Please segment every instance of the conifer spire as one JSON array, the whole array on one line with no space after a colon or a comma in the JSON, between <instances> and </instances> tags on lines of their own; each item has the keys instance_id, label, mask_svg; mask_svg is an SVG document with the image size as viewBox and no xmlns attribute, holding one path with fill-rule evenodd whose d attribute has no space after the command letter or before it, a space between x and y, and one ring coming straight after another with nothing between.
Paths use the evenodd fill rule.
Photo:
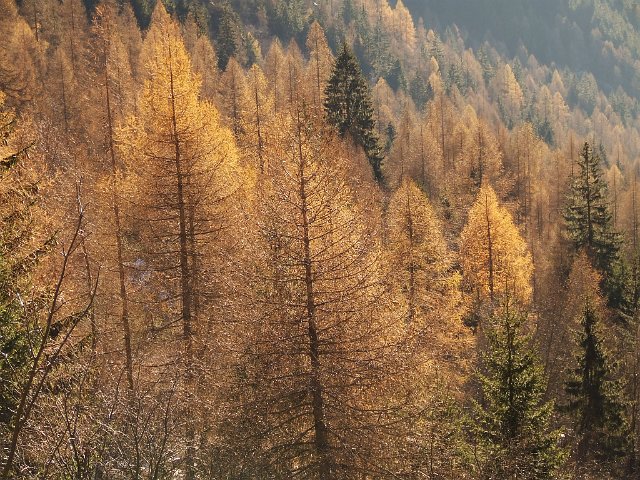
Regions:
<instances>
[{"instance_id":1,"label":"conifer spire","mask_svg":"<svg viewBox=\"0 0 640 480\"><path fill-rule=\"evenodd\" d=\"M338 129L339 133L343 136L349 133L357 144L362 147L372 167L376 180L382 183L383 177L381 168L383 157L378 137L375 132L375 125L369 87L363 75L359 64L353 53L347 45L344 44L335 62L332 73L325 91L326 100L324 106L329 123Z\"/></svg>"}]
</instances>

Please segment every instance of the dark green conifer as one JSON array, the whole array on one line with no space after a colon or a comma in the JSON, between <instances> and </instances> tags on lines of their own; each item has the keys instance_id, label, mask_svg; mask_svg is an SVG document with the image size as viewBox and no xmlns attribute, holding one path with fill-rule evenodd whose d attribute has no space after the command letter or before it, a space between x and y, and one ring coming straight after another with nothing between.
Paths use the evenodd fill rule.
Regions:
<instances>
[{"instance_id":1,"label":"dark green conifer","mask_svg":"<svg viewBox=\"0 0 640 480\"><path fill-rule=\"evenodd\" d=\"M2 381L0 385L0 443L4 443L4 436L8 433L11 420L18 401L19 384L22 380L28 360L29 349L26 336L20 325L19 304L17 297L13 293L13 287L10 272L2 254L2 247L0 244L0 377Z\"/></svg>"},{"instance_id":2,"label":"dark green conifer","mask_svg":"<svg viewBox=\"0 0 640 480\"><path fill-rule=\"evenodd\" d=\"M605 279L604 288L611 302L614 294L613 287L616 282L615 275L618 266L621 235L613 230L613 222L608 199L608 187L601 169L601 158L586 142L577 161L579 169L573 179L567 205L564 212L568 235L572 241L576 251L585 248L595 267L604 273Z\"/></svg>"},{"instance_id":3,"label":"dark green conifer","mask_svg":"<svg viewBox=\"0 0 640 480\"><path fill-rule=\"evenodd\" d=\"M391 67L385 77L385 79L391 88L396 91L399 89L406 89L406 81L400 60L397 58L395 58L392 63Z\"/></svg>"},{"instance_id":4,"label":"dark green conifer","mask_svg":"<svg viewBox=\"0 0 640 480\"><path fill-rule=\"evenodd\" d=\"M427 72L424 70L419 70L415 77L410 83L409 92L417 108L422 111L427 103L434 98L434 93L428 78Z\"/></svg>"},{"instance_id":5,"label":"dark green conifer","mask_svg":"<svg viewBox=\"0 0 640 480\"><path fill-rule=\"evenodd\" d=\"M593 460L599 463L611 463L626 453L628 445L628 431L625 415L621 386L614 378L613 371L615 366L610 362L603 345L599 328L600 319L591 301L587 298L581 316L581 328L579 340L579 352L577 358L577 366L572 373L572 378L566 383L566 391L571 399L566 409L575 415L576 431L579 436L578 453L579 459L585 459L585 455L593 456Z\"/></svg>"},{"instance_id":6,"label":"dark green conifer","mask_svg":"<svg viewBox=\"0 0 640 480\"><path fill-rule=\"evenodd\" d=\"M482 46L478 51L478 55L477 57L482 69L482 73L485 84L489 84L495 75L495 68L486 50L485 46Z\"/></svg>"},{"instance_id":7,"label":"dark green conifer","mask_svg":"<svg viewBox=\"0 0 640 480\"><path fill-rule=\"evenodd\" d=\"M345 26L347 26L355 19L356 15L356 8L352 0L344 0L341 11L343 20Z\"/></svg>"},{"instance_id":8,"label":"dark green conifer","mask_svg":"<svg viewBox=\"0 0 640 480\"><path fill-rule=\"evenodd\" d=\"M218 66L221 71L225 70L229 59L237 55L240 45L238 29L238 20L237 15L233 10L229 4L225 3L221 6L218 33L216 38L217 42L217 48Z\"/></svg>"},{"instance_id":9,"label":"dark green conifer","mask_svg":"<svg viewBox=\"0 0 640 480\"><path fill-rule=\"evenodd\" d=\"M483 396L482 403L476 404L477 420L475 428L481 453L481 478L492 479L512 478L537 480L556 478L555 474L565 455L558 445L560 434L551 427L553 403L544 401L545 384L542 365L531 345L532 341L529 335L524 333L523 328L525 317L507 304L499 314L492 318L486 330L488 345L483 364L484 373L479 376Z\"/></svg>"},{"instance_id":10,"label":"dark green conifer","mask_svg":"<svg viewBox=\"0 0 640 480\"><path fill-rule=\"evenodd\" d=\"M383 179L381 167L383 156L379 141L374 129L375 125L369 87L363 75L357 60L347 45L344 44L335 62L332 73L325 91L326 96L325 109L328 120L343 136L349 134L358 145L362 147L373 169L375 177L381 183Z\"/></svg>"}]
</instances>

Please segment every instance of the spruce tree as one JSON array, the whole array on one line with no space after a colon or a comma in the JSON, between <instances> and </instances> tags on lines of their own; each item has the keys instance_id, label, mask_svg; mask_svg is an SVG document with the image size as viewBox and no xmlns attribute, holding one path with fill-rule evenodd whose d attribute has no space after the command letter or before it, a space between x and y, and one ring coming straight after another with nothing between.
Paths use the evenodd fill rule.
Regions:
<instances>
[{"instance_id":1,"label":"spruce tree","mask_svg":"<svg viewBox=\"0 0 640 480\"><path fill-rule=\"evenodd\" d=\"M426 71L421 70L416 73L416 75L410 83L409 88L409 92L418 110L422 111L427 103L428 102L433 99L434 95L433 89L428 80L428 76Z\"/></svg>"},{"instance_id":2,"label":"spruce tree","mask_svg":"<svg viewBox=\"0 0 640 480\"><path fill-rule=\"evenodd\" d=\"M488 349L484 357L484 373L479 375L484 400L476 406L478 421L475 428L482 455L481 478L551 479L561 464L565 453L558 446L559 432L551 427L553 404L543 400L545 385L542 366L531 344L531 337L522 331L525 317L507 303L501 312L490 320L487 330Z\"/></svg>"},{"instance_id":3,"label":"spruce tree","mask_svg":"<svg viewBox=\"0 0 640 480\"><path fill-rule=\"evenodd\" d=\"M607 275L612 273L615 263L618 259L618 255L620 244L620 235L613 230L612 221L612 215L609 208L607 184L601 169L601 158L586 142L577 162L580 170L573 179L567 205L564 214L569 236L577 251L584 247L596 267Z\"/></svg>"},{"instance_id":4,"label":"spruce tree","mask_svg":"<svg viewBox=\"0 0 640 480\"><path fill-rule=\"evenodd\" d=\"M220 9L220 17L216 44L218 57L218 69L225 70L229 59L237 55L239 49L238 32L238 22L237 15L229 4L223 3Z\"/></svg>"},{"instance_id":5,"label":"spruce tree","mask_svg":"<svg viewBox=\"0 0 640 480\"><path fill-rule=\"evenodd\" d=\"M584 455L594 455L593 459L599 463L609 463L626 454L628 443L628 431L622 398L622 390L619 382L613 379L614 368L605 351L599 329L600 320L596 309L590 299L586 298L581 317L581 330L579 340L579 352L577 358L577 366L572 373L572 377L566 384L566 391L571 397L566 409L575 415L576 430L579 435L578 452L579 459L584 460Z\"/></svg>"},{"instance_id":6,"label":"spruce tree","mask_svg":"<svg viewBox=\"0 0 640 480\"><path fill-rule=\"evenodd\" d=\"M374 129L375 125L369 88L356 58L348 46L344 43L342 49L335 62L332 73L325 91L325 110L329 123L338 129L340 135L350 134L355 142L362 147L373 169L375 177L378 182L383 182L381 166L383 157L379 141Z\"/></svg>"}]
</instances>

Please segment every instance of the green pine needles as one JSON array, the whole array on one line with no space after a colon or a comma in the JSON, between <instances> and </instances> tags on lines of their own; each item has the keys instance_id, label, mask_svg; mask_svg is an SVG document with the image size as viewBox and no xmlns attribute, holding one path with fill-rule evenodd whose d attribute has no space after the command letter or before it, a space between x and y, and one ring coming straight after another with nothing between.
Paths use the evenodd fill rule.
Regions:
<instances>
[{"instance_id":1,"label":"green pine needles","mask_svg":"<svg viewBox=\"0 0 640 480\"><path fill-rule=\"evenodd\" d=\"M604 348L599 327L600 319L596 309L590 300L586 299L580 319L581 326L577 359L577 367L571 372L572 376L565 386L571 400L566 409L574 414L577 433L580 437L578 445L578 457L582 458L587 455L594 458L600 463L610 463L625 455L628 449L628 428L625 418L625 410L621 385L614 378L613 371L615 366L609 359Z\"/></svg>"},{"instance_id":2,"label":"green pine needles","mask_svg":"<svg viewBox=\"0 0 640 480\"><path fill-rule=\"evenodd\" d=\"M559 447L560 432L552 428L553 402L544 402L545 382L542 366L532 346L532 340L523 327L525 316L506 304L488 323L486 330L488 345L483 360L483 372L479 376L482 392L482 402L476 404L476 423L474 427L480 454L480 479L501 479L512 478L537 480L554 478L565 456L565 452Z\"/></svg>"},{"instance_id":3,"label":"green pine needles","mask_svg":"<svg viewBox=\"0 0 640 480\"><path fill-rule=\"evenodd\" d=\"M597 268L606 273L610 273L618 256L621 239L619 234L613 230L612 215L609 207L607 182L603 177L601 166L602 159L586 142L577 162L579 169L572 182L567 205L564 214L569 237L573 242L576 249L586 248L587 252Z\"/></svg>"},{"instance_id":4,"label":"green pine needles","mask_svg":"<svg viewBox=\"0 0 640 480\"><path fill-rule=\"evenodd\" d=\"M324 106L329 123L335 127L342 136L350 134L356 144L362 147L371 165L375 177L378 182L383 183L382 165L383 155L375 129L375 125L369 87L355 56L345 43L342 48L335 62L334 67L325 91L326 97Z\"/></svg>"}]
</instances>

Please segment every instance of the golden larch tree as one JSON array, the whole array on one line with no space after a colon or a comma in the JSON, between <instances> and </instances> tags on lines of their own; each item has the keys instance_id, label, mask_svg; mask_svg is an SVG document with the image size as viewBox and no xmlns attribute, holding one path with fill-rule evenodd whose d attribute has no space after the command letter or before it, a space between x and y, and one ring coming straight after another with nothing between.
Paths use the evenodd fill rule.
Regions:
<instances>
[{"instance_id":1,"label":"golden larch tree","mask_svg":"<svg viewBox=\"0 0 640 480\"><path fill-rule=\"evenodd\" d=\"M460 276L452 269L453 257L444 239L441 223L425 194L413 180L405 178L391 197L387 212L387 279L395 309L412 329L418 333L419 341L429 351L424 353L432 358L459 359L466 345L464 340L465 334L460 313Z\"/></svg>"},{"instance_id":2,"label":"golden larch tree","mask_svg":"<svg viewBox=\"0 0 640 480\"><path fill-rule=\"evenodd\" d=\"M322 28L317 21L314 21L307 36L306 45L310 55L307 67L307 85L312 86L313 97L313 105L321 109L324 104L324 94L328 79L330 76L333 64L333 56Z\"/></svg>"},{"instance_id":3,"label":"golden larch tree","mask_svg":"<svg viewBox=\"0 0 640 480\"><path fill-rule=\"evenodd\" d=\"M485 184L479 191L475 202L469 211L467 223L463 230L461 238L460 257L466 289L474 294L475 299L483 303L487 301L493 303L507 295L526 305L530 302L532 293L531 279L533 272L533 263L526 243L515 225L509 212L499 204L496 194L491 186Z\"/></svg>"},{"instance_id":4,"label":"golden larch tree","mask_svg":"<svg viewBox=\"0 0 640 480\"><path fill-rule=\"evenodd\" d=\"M159 363L163 361L181 372L181 392L179 403L184 433L182 445L185 449L182 462L186 478L195 478L197 438L196 421L202 413L198 411L198 395L208 390L206 385L195 383L196 372L205 370L204 359L199 357L202 343L214 341L204 334L216 310L210 299L214 296L210 290L220 272L214 263L225 238L224 233L233 216L229 215L229 198L237 185L235 144L231 132L220 124L219 114L213 105L199 99L200 81L194 74L177 26L159 4L154 13L152 25L143 45L143 56L149 76L145 84L138 117L130 119L118 134L122 157L128 159L137 207L136 213L145 268L152 276L148 283L165 292L159 302L162 327L166 332L165 342L173 347L159 349L149 354ZM180 335L174 334L176 326L180 328Z\"/></svg>"},{"instance_id":5,"label":"golden larch tree","mask_svg":"<svg viewBox=\"0 0 640 480\"><path fill-rule=\"evenodd\" d=\"M229 429L236 442L230 455L240 455L234 475L320 478L352 477L358 472L381 473L388 464L390 429L377 428L390 420L393 410L390 403L392 382L385 382L392 377L396 330L383 312L379 240L366 224L364 207L346 181L349 160L341 142L325 124L321 115L299 103L290 115L280 119L276 136L267 151L264 180L260 182L257 202L258 220L254 273L250 277L255 289L255 302L246 327L236 332L243 338L236 343L245 346L237 386L242 407L237 410L236 425Z\"/></svg>"},{"instance_id":6,"label":"golden larch tree","mask_svg":"<svg viewBox=\"0 0 640 480\"><path fill-rule=\"evenodd\" d=\"M230 58L225 69L220 78L218 97L220 107L226 118L227 122L230 126L236 139L240 139L245 130L244 120L252 109L249 100L250 96L247 90L245 75L242 68L235 58Z\"/></svg>"}]
</instances>

